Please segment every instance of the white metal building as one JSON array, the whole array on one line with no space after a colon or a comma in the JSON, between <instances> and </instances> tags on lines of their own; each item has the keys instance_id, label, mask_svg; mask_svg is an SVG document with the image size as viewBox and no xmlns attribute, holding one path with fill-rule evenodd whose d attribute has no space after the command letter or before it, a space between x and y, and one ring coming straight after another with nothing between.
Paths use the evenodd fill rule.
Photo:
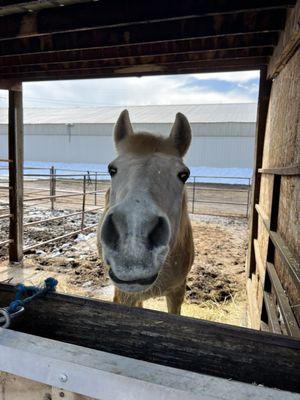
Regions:
<instances>
[{"instance_id":1,"label":"white metal building","mask_svg":"<svg viewBox=\"0 0 300 400\"><path fill-rule=\"evenodd\" d=\"M229 168L252 168L253 160L256 114L256 103L243 103L239 104L218 104L127 106L135 131L146 131L168 135L177 112L183 112L190 121L193 133L192 145L186 157L186 163L190 166L199 166ZM29 108L24 110L25 148L25 161L38 161L76 163L92 163L103 164L112 160L115 155L112 135L114 123L124 107L111 107L79 108ZM7 109L0 109L0 157L6 157L7 147Z\"/></svg>"}]
</instances>

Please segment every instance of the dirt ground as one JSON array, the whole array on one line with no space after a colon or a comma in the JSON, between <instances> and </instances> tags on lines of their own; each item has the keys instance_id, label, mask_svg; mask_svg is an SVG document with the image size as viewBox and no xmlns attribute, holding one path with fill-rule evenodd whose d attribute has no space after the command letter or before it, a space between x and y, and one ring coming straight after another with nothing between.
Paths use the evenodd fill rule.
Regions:
<instances>
[{"instance_id":1,"label":"dirt ground","mask_svg":"<svg viewBox=\"0 0 300 400\"><path fill-rule=\"evenodd\" d=\"M183 315L237 325L246 326L246 310L245 277L244 268L245 264L247 229L247 223L245 219L235 218L191 215L196 253L195 261L187 281L186 295L182 311ZM5 247L0 252L0 281L13 281L13 283L24 280L33 284L41 283L47 276L54 276L59 280L58 291L111 301L113 294L113 287L108 278L106 269L98 257L96 245L96 235L95 230L79 234L74 238L63 239L59 242L45 245L38 249L29 251L24 260L24 269L14 272L7 265ZM47 227L39 225L26 228L25 245L29 245L61 235L76 229L80 223L80 216L63 220L47 222ZM27 215L27 222L52 216L59 216L72 210L54 211L54 212L33 208ZM162 311L166 311L165 298L156 298L143 303L145 307ZM99 217L98 213L94 212L86 215L86 225L96 223ZM4 221L0 219L1 235L5 235L7 228Z\"/></svg>"}]
</instances>

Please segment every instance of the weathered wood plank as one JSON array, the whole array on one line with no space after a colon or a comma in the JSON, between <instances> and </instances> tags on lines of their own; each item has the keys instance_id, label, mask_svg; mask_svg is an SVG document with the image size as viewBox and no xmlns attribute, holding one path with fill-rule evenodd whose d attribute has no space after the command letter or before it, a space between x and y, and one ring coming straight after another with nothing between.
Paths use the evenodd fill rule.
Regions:
<instances>
[{"instance_id":1,"label":"weathered wood plank","mask_svg":"<svg viewBox=\"0 0 300 400\"><path fill-rule=\"evenodd\" d=\"M261 174L281 175L282 176L296 176L300 175L300 165L296 165L292 166L283 167L273 168L262 168L257 171Z\"/></svg>"},{"instance_id":2,"label":"weathered wood plank","mask_svg":"<svg viewBox=\"0 0 300 400\"><path fill-rule=\"evenodd\" d=\"M50 73L66 71L67 72L74 70L82 70L95 68L100 70L104 68L119 68L138 65L155 65L174 64L179 65L183 62L189 62L193 63L199 61L223 60L225 64L227 60L247 58L257 58L271 55L273 51L273 47L261 47L261 48L221 50L205 52L192 52L184 54L175 54L159 56L129 57L102 60L100 59L85 61L77 61L58 63L35 65L27 65L0 67L0 73L4 76L9 76L13 74L40 73Z\"/></svg>"},{"instance_id":3,"label":"weathered wood plank","mask_svg":"<svg viewBox=\"0 0 300 400\"><path fill-rule=\"evenodd\" d=\"M7 90L11 90L20 91L22 90L22 86L20 82L20 81L1 79L0 80L0 89Z\"/></svg>"},{"instance_id":4,"label":"weathered wood plank","mask_svg":"<svg viewBox=\"0 0 300 400\"><path fill-rule=\"evenodd\" d=\"M260 279L259 279L261 287L261 290L263 290L265 277L266 269L265 263L263 262L260 251L259 246L258 240L256 239L254 239L254 246L255 258L257 269Z\"/></svg>"},{"instance_id":5,"label":"weathered wood plank","mask_svg":"<svg viewBox=\"0 0 300 400\"><path fill-rule=\"evenodd\" d=\"M243 399L260 400L299 400L300 396L295 393L268 388L191 372L133 359L47 339L9 330L2 330L0 344L0 369L15 375L4 376L0 373L1 388L7 397L0 400L37 400L46 399L47 388L52 395L52 399L70 399L83 400L78 393L102 400L124 400L124 393L127 400L135 400L139 399L148 400L239 400ZM62 383L59 379L61 372L69 379ZM60 390L51 390L51 386L59 385ZM37 386L40 381L45 385ZM32 381L24 379L16 376L24 377Z\"/></svg>"},{"instance_id":6,"label":"weathered wood plank","mask_svg":"<svg viewBox=\"0 0 300 400\"><path fill-rule=\"evenodd\" d=\"M272 84L272 80L267 80L267 70L265 67L261 69L259 94L258 103L258 108L256 132L255 143L255 162L252 182L251 207L249 232L250 230L249 240L246 269L247 271L247 276L250 277L255 270L254 238L256 240L258 233L258 216L255 209L255 205L259 202L259 198L261 181L261 175L257 172L262 166L263 153L265 134L269 103Z\"/></svg>"},{"instance_id":7,"label":"weathered wood plank","mask_svg":"<svg viewBox=\"0 0 300 400\"><path fill-rule=\"evenodd\" d=\"M275 32L283 29L285 21L285 12L276 9L263 11L259 13L253 12L246 12L233 15L232 14L189 18L183 22L175 20L164 22L157 22L141 26L136 25L121 27L116 27L76 32L60 33L53 35L48 35L36 38L13 39L4 41L0 41L0 56L6 56L39 53L53 52L67 50L72 50L95 47L109 47L145 43L150 43L205 37L205 38L229 35L227 36L259 32Z\"/></svg>"},{"instance_id":8,"label":"weathered wood plank","mask_svg":"<svg viewBox=\"0 0 300 400\"><path fill-rule=\"evenodd\" d=\"M270 61L268 68L268 77L272 78L276 77L285 66L295 53L299 47L300 43L300 1L297 1L295 8L288 11L285 29L281 34L279 40L278 44Z\"/></svg>"},{"instance_id":9,"label":"weathered wood plank","mask_svg":"<svg viewBox=\"0 0 300 400\"><path fill-rule=\"evenodd\" d=\"M13 189L9 191L9 198L10 214L13 216L10 218L9 233L9 238L11 242L9 245L9 260L12 262L18 262L22 261L23 255L23 148L24 144L23 131L23 116L22 91L19 86L17 90L9 89L9 116L8 139L8 145L9 159L13 161L9 163L9 186Z\"/></svg>"},{"instance_id":10,"label":"weathered wood plank","mask_svg":"<svg viewBox=\"0 0 300 400\"><path fill-rule=\"evenodd\" d=\"M5 15L16 14L21 13L22 14L27 11L30 12L36 12L42 9L51 8L59 5L59 3L48 0L43 1L39 0L1 0L1 4L0 15ZM83 3L91 0L63 0L60 4L63 4L64 6L69 5L76 3Z\"/></svg>"},{"instance_id":11,"label":"weathered wood plank","mask_svg":"<svg viewBox=\"0 0 300 400\"><path fill-rule=\"evenodd\" d=\"M101 43L97 45L97 41L92 37L88 48L78 50L74 49L71 51L62 51L54 53L45 53L11 56L0 58L0 67L11 66L34 65L70 62L77 61L106 60L112 60L133 57L148 57L181 54L185 54L205 52L211 52L220 50L247 49L270 47L274 47L278 40L279 34L276 32L261 32L259 33L251 33L240 36L229 36L210 38L196 38L184 40L153 43L148 43L133 45L126 45L119 47L101 47Z\"/></svg>"},{"instance_id":12,"label":"weathered wood plank","mask_svg":"<svg viewBox=\"0 0 300 400\"><path fill-rule=\"evenodd\" d=\"M264 301L268 317L268 323L271 332L279 334L282 334L278 320L278 318L275 305L270 293L266 292L264 292Z\"/></svg>"},{"instance_id":13,"label":"weathered wood plank","mask_svg":"<svg viewBox=\"0 0 300 400\"><path fill-rule=\"evenodd\" d=\"M114 0L107 2L80 4L76 4L62 8L56 7L51 9L41 10L35 13L24 13L17 15L1 17L0 36L2 41L8 38L20 38L80 30L88 30L98 28L125 26L132 24L142 24L160 21L187 19L196 16L205 16L218 15L224 13L239 13L242 11L255 11L270 10L278 8L282 9L295 4L295 0L243 0L243 2L236 0L226 1L222 0L214 1L201 0L199 1L189 0L173 2L171 8L169 0L153 0L150 2L145 2L138 0L131 0L130 2L122 0ZM77 18L69 18L75 14Z\"/></svg>"},{"instance_id":14,"label":"weathered wood plank","mask_svg":"<svg viewBox=\"0 0 300 400\"><path fill-rule=\"evenodd\" d=\"M256 205L256 209L258 214L261 218L262 221L270 236L270 238L273 244L278 251L282 260L285 264L294 283L297 288L300 288L300 263L298 259L292 254L287 246L284 241L278 233L271 230L270 226L271 222L264 214L262 208L258 205Z\"/></svg>"},{"instance_id":15,"label":"weathered wood plank","mask_svg":"<svg viewBox=\"0 0 300 400\"><path fill-rule=\"evenodd\" d=\"M23 81L56 80L65 79L96 78L119 77L140 76L170 74L184 74L206 72L219 72L249 70L258 69L267 65L269 57L258 57L256 58L247 58L224 60L211 60L194 62L163 64L136 65L117 68L112 68L108 67L104 68L96 68L72 70L68 70L38 73L35 72L9 75L9 78L17 78Z\"/></svg>"},{"instance_id":16,"label":"weathered wood plank","mask_svg":"<svg viewBox=\"0 0 300 400\"><path fill-rule=\"evenodd\" d=\"M281 258L284 263L287 267L297 289L300 290L300 265L299 256L298 259L293 255L284 241L278 233L273 231L270 231L270 237L274 245L278 251Z\"/></svg>"},{"instance_id":17,"label":"weathered wood plank","mask_svg":"<svg viewBox=\"0 0 300 400\"><path fill-rule=\"evenodd\" d=\"M270 279L276 295L279 306L281 310L284 321L289 335L293 336L300 339L300 329L297 322L292 310L287 296L281 284L275 269L274 265L268 262L267 263L267 267L268 275Z\"/></svg>"},{"instance_id":18,"label":"weathered wood plank","mask_svg":"<svg viewBox=\"0 0 300 400\"><path fill-rule=\"evenodd\" d=\"M258 275L258 286L256 292L257 293L252 293L252 296L255 296L259 317L257 318L260 320L262 319L263 305L264 289L266 273L266 266L265 262L263 262L259 246L258 240L254 238L254 248L256 267L256 275Z\"/></svg>"},{"instance_id":19,"label":"weathered wood plank","mask_svg":"<svg viewBox=\"0 0 300 400\"><path fill-rule=\"evenodd\" d=\"M261 321L261 325L260 327L261 331L266 332L270 332L269 326L265 323L266 322Z\"/></svg>"},{"instance_id":20,"label":"weathered wood plank","mask_svg":"<svg viewBox=\"0 0 300 400\"><path fill-rule=\"evenodd\" d=\"M260 324L261 320L258 306L256 293L253 287L253 275L252 278L248 278L247 281L246 285L247 293L248 305L247 303L250 319L250 327L253 329L259 330L260 328Z\"/></svg>"},{"instance_id":21,"label":"weathered wood plank","mask_svg":"<svg viewBox=\"0 0 300 400\"><path fill-rule=\"evenodd\" d=\"M92 348L99 350L196 372L247 382L254 382L291 391L300 391L300 371L297 367L300 362L300 341L293 338L257 332L253 330L171 315L154 311L128 307L106 302L51 293L46 299L39 299L29 304L26 312L16 323L14 328L23 332ZM13 296L13 287L0 284L2 305L7 305Z\"/></svg>"}]
</instances>

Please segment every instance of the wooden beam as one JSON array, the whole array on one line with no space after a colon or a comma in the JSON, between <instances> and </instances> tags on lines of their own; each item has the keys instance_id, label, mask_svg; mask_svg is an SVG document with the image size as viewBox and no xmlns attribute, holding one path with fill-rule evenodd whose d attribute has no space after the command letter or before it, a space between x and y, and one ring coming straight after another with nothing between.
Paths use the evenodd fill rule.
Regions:
<instances>
[{"instance_id":1,"label":"wooden beam","mask_svg":"<svg viewBox=\"0 0 300 400\"><path fill-rule=\"evenodd\" d=\"M268 318L268 324L270 332L276 333L278 334L282 334L278 319L278 310L277 312L276 306L272 297L270 293L264 291L263 297L264 299L264 303L265 305Z\"/></svg>"},{"instance_id":2,"label":"wooden beam","mask_svg":"<svg viewBox=\"0 0 300 400\"><path fill-rule=\"evenodd\" d=\"M294 337L300 339L300 330L298 324L296 320L293 312L289 303L289 300L282 286L275 269L274 264L267 262L267 271L276 295L277 300L279 305L286 328L289 334Z\"/></svg>"},{"instance_id":3,"label":"wooden beam","mask_svg":"<svg viewBox=\"0 0 300 400\"><path fill-rule=\"evenodd\" d=\"M261 323L260 330L264 332L270 332L269 326L264 322L262 320Z\"/></svg>"},{"instance_id":4,"label":"wooden beam","mask_svg":"<svg viewBox=\"0 0 300 400\"><path fill-rule=\"evenodd\" d=\"M20 85L19 90L9 89L9 116L8 139L8 145L9 159L13 161L9 163L9 186L13 189L9 191L9 202L11 218L10 217L9 236L11 242L9 245L9 258L10 262L21 262L23 257L23 117L22 94L22 88Z\"/></svg>"},{"instance_id":5,"label":"wooden beam","mask_svg":"<svg viewBox=\"0 0 300 400\"><path fill-rule=\"evenodd\" d=\"M22 90L22 86L20 82L19 81L11 80L0 79L0 89L5 90L11 90L20 91Z\"/></svg>"},{"instance_id":6,"label":"wooden beam","mask_svg":"<svg viewBox=\"0 0 300 400\"><path fill-rule=\"evenodd\" d=\"M42 9L48 8L57 7L61 4L64 6L76 3L81 3L90 1L92 0L61 0L59 4L57 1L49 0L1 0L0 16L8 15L13 14L23 14L27 11L29 13L38 11Z\"/></svg>"},{"instance_id":7,"label":"wooden beam","mask_svg":"<svg viewBox=\"0 0 300 400\"><path fill-rule=\"evenodd\" d=\"M257 303L256 294L255 296L256 291L253 284L253 277L250 278L252 279L248 278L246 282L247 298L248 302L247 303L247 308L249 312L250 322L250 327L255 330L259 330L260 326L260 311Z\"/></svg>"},{"instance_id":8,"label":"wooden beam","mask_svg":"<svg viewBox=\"0 0 300 400\"><path fill-rule=\"evenodd\" d=\"M143 43L150 43L205 37L214 37L228 35L237 35L249 33L281 31L283 29L285 21L285 12L276 9L259 12L248 12L237 14L231 14L192 18L182 21L173 21L149 23L142 26L138 25L134 25L127 27L116 27L77 32L61 33L53 35L47 35L36 38L13 39L0 42L0 56L5 56L73 50L95 47L109 47Z\"/></svg>"},{"instance_id":9,"label":"wooden beam","mask_svg":"<svg viewBox=\"0 0 300 400\"><path fill-rule=\"evenodd\" d=\"M163 365L226 378L294 391L300 391L300 341L293 338L263 333L258 331L168 314L150 310L124 306L112 303L53 293L29 303L24 314L14 321L13 329L26 333L107 352ZM1 284L0 306L8 305L14 296L14 287Z\"/></svg>"},{"instance_id":10,"label":"wooden beam","mask_svg":"<svg viewBox=\"0 0 300 400\"><path fill-rule=\"evenodd\" d=\"M106 60L99 59L87 61L82 61L64 62L48 64L23 66L16 66L0 67L0 75L9 76L12 74L22 74L31 73L36 74L40 72L53 72L90 69L95 68L103 69L108 67L115 68L142 65L151 65L149 64L159 65L202 61L221 60L226 64L227 60L262 57L271 55L273 51L273 47L261 47L263 48L252 49L222 50L206 52L194 52L183 54L177 54L158 56L130 57L126 58L118 58Z\"/></svg>"},{"instance_id":11,"label":"wooden beam","mask_svg":"<svg viewBox=\"0 0 300 400\"><path fill-rule=\"evenodd\" d=\"M39 73L35 72L18 74L6 74L5 77L27 81L70 79L97 78L125 77L136 76L178 74L208 72L217 72L234 71L258 69L262 66L267 65L268 61L268 57L259 57L255 58L250 58L226 60L213 60L194 62L186 62L156 65L156 64L133 65L116 68L106 67L108 68L93 68L69 70L62 70Z\"/></svg>"},{"instance_id":12,"label":"wooden beam","mask_svg":"<svg viewBox=\"0 0 300 400\"><path fill-rule=\"evenodd\" d=\"M300 166L299 164L297 165L282 167L275 168L277 167L269 168L262 168L257 171L261 174L279 175L282 176L299 176L300 174Z\"/></svg>"},{"instance_id":13,"label":"wooden beam","mask_svg":"<svg viewBox=\"0 0 300 400\"><path fill-rule=\"evenodd\" d=\"M259 244L257 239L254 239L254 244L255 260L257 268L257 271L259 275L259 281L261 286L259 290L263 290L264 286L265 277L266 271L266 265L263 261L261 255L260 249L259 248Z\"/></svg>"},{"instance_id":14,"label":"wooden beam","mask_svg":"<svg viewBox=\"0 0 300 400\"><path fill-rule=\"evenodd\" d=\"M300 45L300 1L298 0L294 9L289 10L287 16L286 25L284 30L280 36L279 42L270 61L268 69L268 78L275 78L285 66L295 53Z\"/></svg>"},{"instance_id":15,"label":"wooden beam","mask_svg":"<svg viewBox=\"0 0 300 400\"><path fill-rule=\"evenodd\" d=\"M253 177L252 182L251 210L250 217L250 225L249 230L250 230L246 270L247 268L247 276L250 277L255 271L256 267L254 249L254 239L257 239L258 231L258 216L255 209L255 205L259 202L261 180L261 176L258 172L258 169L262 168L264 142L267 118L268 112L272 81L267 79L267 68L265 67L261 69L257 117L256 131L255 146L255 160Z\"/></svg>"},{"instance_id":16,"label":"wooden beam","mask_svg":"<svg viewBox=\"0 0 300 400\"><path fill-rule=\"evenodd\" d=\"M279 234L271 229L271 221L264 215L260 206L256 204L256 209L259 216L269 234L271 240L273 245L277 249L282 261L286 266L293 281L296 287L300 291L300 263L298 259L292 254L282 238Z\"/></svg>"},{"instance_id":17,"label":"wooden beam","mask_svg":"<svg viewBox=\"0 0 300 400\"><path fill-rule=\"evenodd\" d=\"M124 393L127 400L239 400L243 399L260 400L264 399L281 400L298 400L299 396L295 393L287 392L256 385L251 385L240 382L182 370L100 351L17 332L8 329L1 332L0 351L0 370L11 375L1 374L1 389L5 396L2 400L31 400L35 399L70 400L89 400L93 399L110 400L124 400ZM59 386L59 388L51 390L51 386Z\"/></svg>"},{"instance_id":18,"label":"wooden beam","mask_svg":"<svg viewBox=\"0 0 300 400\"><path fill-rule=\"evenodd\" d=\"M270 237L276 249L277 249L281 259L285 265L286 265L293 280L295 284L295 285L298 289L300 292L300 266L299 257L298 260L296 258L291 252L280 235L278 233L271 230L270 233Z\"/></svg>"},{"instance_id":19,"label":"wooden beam","mask_svg":"<svg viewBox=\"0 0 300 400\"><path fill-rule=\"evenodd\" d=\"M191 39L176 41L161 42L146 44L128 45L117 47L100 47L92 48L87 48L79 50L66 51L62 51L54 53L47 53L31 54L7 57L0 58L0 67L5 67L29 65L33 65L72 62L98 60L112 60L133 57L150 57L207 52L212 52L220 50L246 49L250 49L268 47L274 47L278 40L279 34L276 32L263 32L261 33L253 33L237 36L229 36L210 38L205 38ZM91 47L95 45L93 38L91 38Z\"/></svg>"},{"instance_id":20,"label":"wooden beam","mask_svg":"<svg viewBox=\"0 0 300 400\"><path fill-rule=\"evenodd\" d=\"M243 12L248 12L278 9L284 9L289 6L294 5L295 1L287 0L245 0L241 1L237 0L226 1L222 0L214 1L201 0L199 1L189 0L173 2L171 7L169 0L153 0L149 2L137 0L126 1L122 0L112 0L108 2L101 2L82 4L77 4L61 8L57 7L50 9L41 10L35 13L26 13L1 17L0 34L1 40L12 38L22 38L73 31L78 31L100 28L127 26L131 24L148 24L152 22L187 19L197 16L212 16L229 13L236 14ZM77 18L70 18L75 14Z\"/></svg>"}]
</instances>

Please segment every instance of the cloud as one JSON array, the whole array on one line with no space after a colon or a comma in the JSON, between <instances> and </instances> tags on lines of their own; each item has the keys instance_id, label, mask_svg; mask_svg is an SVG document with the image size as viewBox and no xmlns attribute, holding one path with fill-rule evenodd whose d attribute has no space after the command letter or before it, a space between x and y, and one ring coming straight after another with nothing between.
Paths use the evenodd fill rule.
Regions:
<instances>
[{"instance_id":1,"label":"cloud","mask_svg":"<svg viewBox=\"0 0 300 400\"><path fill-rule=\"evenodd\" d=\"M202 81L210 79L211 80L216 80L229 82L238 83L248 82L252 80L258 80L259 78L259 71L255 70L256 71L249 71L229 72L211 73L197 74L193 74L192 76L197 79Z\"/></svg>"},{"instance_id":2,"label":"cloud","mask_svg":"<svg viewBox=\"0 0 300 400\"><path fill-rule=\"evenodd\" d=\"M258 88L258 71L183 75L161 76L153 76L138 78L122 78L43 82L24 83L24 107L60 107L85 106L90 107L104 105L139 105L162 104L184 104L207 103L235 103L256 101ZM0 106L6 104L6 93L0 91Z\"/></svg>"}]
</instances>

